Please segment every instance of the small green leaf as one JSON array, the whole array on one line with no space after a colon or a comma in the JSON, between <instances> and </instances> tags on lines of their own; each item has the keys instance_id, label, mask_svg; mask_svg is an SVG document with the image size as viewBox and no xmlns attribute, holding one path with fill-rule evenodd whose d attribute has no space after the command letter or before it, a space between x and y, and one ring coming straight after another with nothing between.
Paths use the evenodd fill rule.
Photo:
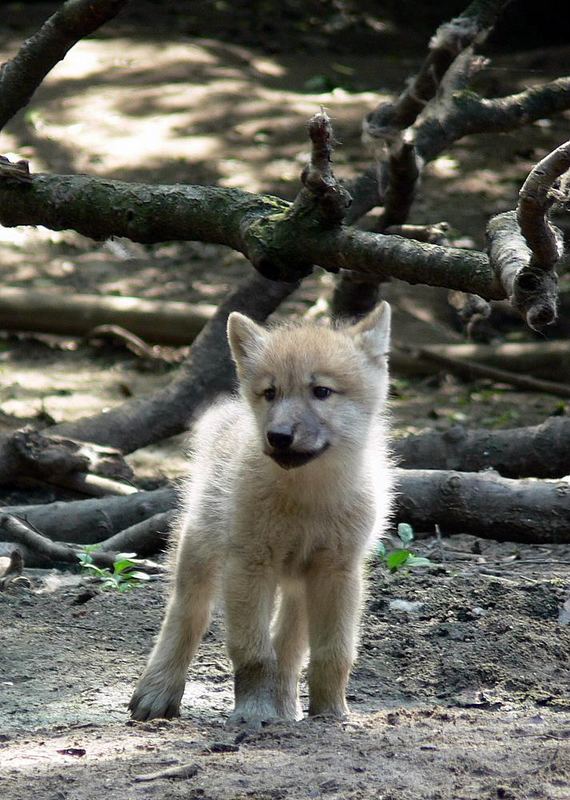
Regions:
<instances>
[{"instance_id":1,"label":"small green leaf","mask_svg":"<svg viewBox=\"0 0 570 800\"><path fill-rule=\"evenodd\" d=\"M398 536L404 545L408 545L413 541L414 537L414 532L412 526L407 523L400 523L397 530Z\"/></svg>"},{"instance_id":2,"label":"small green leaf","mask_svg":"<svg viewBox=\"0 0 570 800\"><path fill-rule=\"evenodd\" d=\"M406 564L411 554L409 550L403 549L398 549L391 552L387 557L386 562L388 567L391 571L395 571Z\"/></svg>"}]
</instances>

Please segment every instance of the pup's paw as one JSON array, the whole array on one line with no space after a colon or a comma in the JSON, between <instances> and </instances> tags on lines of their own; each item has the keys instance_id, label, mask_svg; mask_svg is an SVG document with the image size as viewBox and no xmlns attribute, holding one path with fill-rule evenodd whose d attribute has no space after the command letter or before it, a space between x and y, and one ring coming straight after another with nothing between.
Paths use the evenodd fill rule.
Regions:
<instances>
[{"instance_id":1,"label":"pup's paw","mask_svg":"<svg viewBox=\"0 0 570 800\"><path fill-rule=\"evenodd\" d=\"M185 685L173 687L162 684L158 685L143 678L135 690L128 706L133 719L141 721L157 718L170 719L180 715L180 705Z\"/></svg>"},{"instance_id":2,"label":"pup's paw","mask_svg":"<svg viewBox=\"0 0 570 800\"><path fill-rule=\"evenodd\" d=\"M259 707L255 708L240 706L235 709L229 717L226 724L228 727L246 731L250 731L255 732L268 725L282 720L275 708L271 707Z\"/></svg>"}]
</instances>

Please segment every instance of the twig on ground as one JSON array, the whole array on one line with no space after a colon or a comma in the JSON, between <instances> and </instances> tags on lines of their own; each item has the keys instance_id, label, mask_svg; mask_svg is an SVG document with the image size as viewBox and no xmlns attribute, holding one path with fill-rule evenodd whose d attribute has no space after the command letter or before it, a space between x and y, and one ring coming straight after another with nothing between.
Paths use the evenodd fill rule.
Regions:
<instances>
[{"instance_id":1,"label":"twig on ground","mask_svg":"<svg viewBox=\"0 0 570 800\"><path fill-rule=\"evenodd\" d=\"M410 348L409 352L415 353L421 358L430 360L444 367L450 371L468 378L477 377L487 378L532 392L541 392L570 399L570 385L541 380L530 376L518 374L486 365L448 356L426 348Z\"/></svg>"},{"instance_id":2,"label":"twig on ground","mask_svg":"<svg viewBox=\"0 0 570 800\"><path fill-rule=\"evenodd\" d=\"M157 771L152 773L135 775L134 782L147 782L164 779L173 780L185 780L196 776L200 768L195 763L187 763Z\"/></svg>"}]
</instances>

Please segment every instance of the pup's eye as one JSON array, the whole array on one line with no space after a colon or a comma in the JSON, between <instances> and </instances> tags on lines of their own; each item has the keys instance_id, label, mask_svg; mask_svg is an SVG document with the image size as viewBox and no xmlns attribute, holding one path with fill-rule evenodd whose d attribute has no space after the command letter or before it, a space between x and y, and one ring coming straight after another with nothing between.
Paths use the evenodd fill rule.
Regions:
<instances>
[{"instance_id":1,"label":"pup's eye","mask_svg":"<svg viewBox=\"0 0 570 800\"><path fill-rule=\"evenodd\" d=\"M274 400L276 395L276 392L275 387L270 387L266 389L265 389L263 393L264 398L268 401L270 402Z\"/></svg>"},{"instance_id":2,"label":"pup's eye","mask_svg":"<svg viewBox=\"0 0 570 800\"><path fill-rule=\"evenodd\" d=\"M315 386L312 390L313 396L318 399L323 400L327 398L332 394L333 394L333 390L327 387L323 386Z\"/></svg>"}]
</instances>

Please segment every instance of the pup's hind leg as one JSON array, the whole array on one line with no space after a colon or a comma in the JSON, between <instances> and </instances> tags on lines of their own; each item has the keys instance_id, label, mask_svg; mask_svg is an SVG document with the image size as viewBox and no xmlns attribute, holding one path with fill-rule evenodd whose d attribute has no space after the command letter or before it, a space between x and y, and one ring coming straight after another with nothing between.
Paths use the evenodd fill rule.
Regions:
<instances>
[{"instance_id":1,"label":"pup's hind leg","mask_svg":"<svg viewBox=\"0 0 570 800\"><path fill-rule=\"evenodd\" d=\"M303 585L284 586L278 614L274 624L273 644L277 661L277 703L280 717L293 720L299 719L302 715L298 694L299 675L308 646L308 630L305 593Z\"/></svg>"},{"instance_id":2,"label":"pup's hind leg","mask_svg":"<svg viewBox=\"0 0 570 800\"><path fill-rule=\"evenodd\" d=\"M224 592L226 619L228 634L228 650L234 666L235 696L235 708L228 722L258 726L263 722L278 718L276 690L277 671L275 654L270 634L270 626L276 590L276 581L271 569L263 564L247 562L241 558L233 557L227 563L224 578Z\"/></svg>"},{"instance_id":3,"label":"pup's hind leg","mask_svg":"<svg viewBox=\"0 0 570 800\"><path fill-rule=\"evenodd\" d=\"M362 575L360 566L344 569L325 564L315 564L307 578L307 590L310 648L311 652L308 676L310 701L309 714L342 717L348 713L345 694L351 668L355 658L362 593Z\"/></svg>"},{"instance_id":4,"label":"pup's hind leg","mask_svg":"<svg viewBox=\"0 0 570 800\"><path fill-rule=\"evenodd\" d=\"M213 557L201 557L191 536L185 535L181 540L177 557L174 584L158 639L151 654L146 668L137 685L129 705L133 719L170 718L179 715L179 708L184 690L187 669L209 624L217 582L218 565Z\"/></svg>"}]
</instances>

